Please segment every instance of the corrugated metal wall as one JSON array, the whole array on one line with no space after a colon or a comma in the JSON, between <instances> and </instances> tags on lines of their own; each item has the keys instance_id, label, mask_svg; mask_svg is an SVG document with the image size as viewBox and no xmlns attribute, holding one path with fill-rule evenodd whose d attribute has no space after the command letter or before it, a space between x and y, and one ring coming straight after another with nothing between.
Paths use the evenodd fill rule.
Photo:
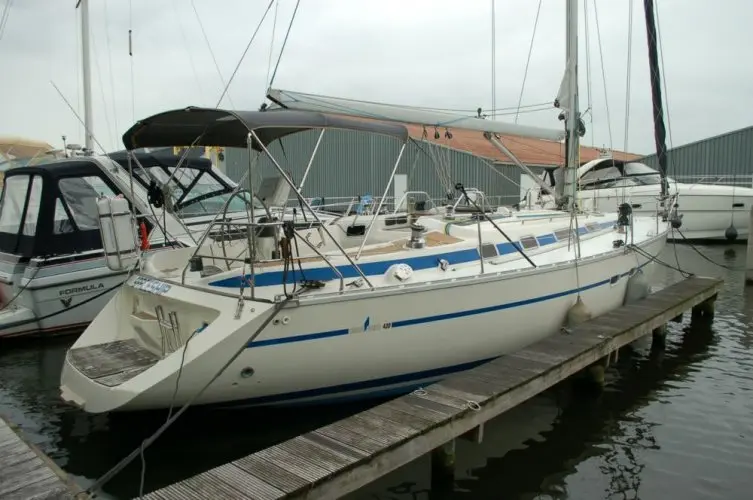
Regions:
<instances>
[{"instance_id":1,"label":"corrugated metal wall","mask_svg":"<svg viewBox=\"0 0 753 500\"><path fill-rule=\"evenodd\" d=\"M400 143L392 138L352 131L328 129L325 133L304 186L304 195L308 197L350 197L367 194L381 197L400 150ZM425 191L434 198L441 198L446 193L436 168L437 163L449 165L449 181L451 185L461 181L466 187L474 187L482 190L489 196L501 196L503 203L509 204L517 202L519 195L520 169L511 165L496 164L496 174L480 159L470 154L419 141L417 145L410 141L398 166L397 174L408 174L408 189ZM281 167L291 174L294 182L300 182L320 132L312 130L291 135L271 145L270 151ZM225 169L228 176L238 181L248 169L248 155L245 149L227 148L225 156ZM262 176L276 175L273 164L265 155L261 155L254 181L257 185ZM388 196L393 196L393 191L391 187Z\"/></svg>"},{"instance_id":2,"label":"corrugated metal wall","mask_svg":"<svg viewBox=\"0 0 753 500\"><path fill-rule=\"evenodd\" d=\"M668 176L676 177L692 176L696 177L707 176L749 176L753 174L753 126L671 149L667 154ZM645 157L640 161L654 168L659 168L656 154Z\"/></svg>"}]
</instances>

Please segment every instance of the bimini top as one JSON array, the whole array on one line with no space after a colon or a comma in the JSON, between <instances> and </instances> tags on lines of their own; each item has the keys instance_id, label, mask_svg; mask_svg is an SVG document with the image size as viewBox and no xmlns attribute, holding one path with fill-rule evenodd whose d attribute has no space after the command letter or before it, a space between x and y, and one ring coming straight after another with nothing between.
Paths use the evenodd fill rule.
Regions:
<instances>
[{"instance_id":1,"label":"bimini top","mask_svg":"<svg viewBox=\"0 0 753 500\"><path fill-rule=\"evenodd\" d=\"M265 146L284 136L311 129L322 128L336 128L391 136L406 142L409 133L404 125L382 123L349 118L317 112L284 110L280 109L264 111L234 111L209 108L188 107L188 108L164 112L138 121L123 136L123 142L127 150L169 146L214 146L247 148L247 134L253 130ZM254 140L253 149L262 150L258 143Z\"/></svg>"}]
</instances>

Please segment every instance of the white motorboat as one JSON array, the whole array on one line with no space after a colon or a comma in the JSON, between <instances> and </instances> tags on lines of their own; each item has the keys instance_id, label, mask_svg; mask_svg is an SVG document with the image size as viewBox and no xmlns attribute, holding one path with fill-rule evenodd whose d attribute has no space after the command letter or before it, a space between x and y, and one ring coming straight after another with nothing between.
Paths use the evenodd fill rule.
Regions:
<instances>
[{"instance_id":1,"label":"white motorboat","mask_svg":"<svg viewBox=\"0 0 753 500\"><path fill-rule=\"evenodd\" d=\"M168 177L181 158L164 154L139 153L134 155L133 178L125 155L101 156L84 156L55 160L32 166L17 167L7 171L0 201L0 337L61 334L81 331L113 296L114 291L126 278L127 272L108 268L103 250L96 207L96 199L102 195L126 197L140 223L139 232L144 239L139 244L148 252L159 251L167 247L194 245L194 234L200 235L211 219L224 205L227 225L241 216L247 217L246 200L239 197L227 200L236 188L206 158L186 159L181 169L182 177ZM283 205L288 195L287 188L269 195L273 205ZM169 211L164 208L165 191L171 199ZM225 226L223 238L239 230L229 231ZM155 184L161 178L166 185Z\"/></svg>"},{"instance_id":2,"label":"white motorboat","mask_svg":"<svg viewBox=\"0 0 753 500\"><path fill-rule=\"evenodd\" d=\"M185 404L276 404L296 402L331 401L404 391L465 369L559 332L567 313L579 298L595 316L622 305L628 280L664 248L669 224L661 217L630 216L628 206L622 214L581 214L576 218L518 220L505 223L487 219L448 224L436 217L416 217L408 230L377 223L378 208L364 234L352 241L346 231L326 224L313 229L296 229L290 222L251 223L253 241L235 240L224 254L206 238L195 247L168 250L142 258L140 266L68 351L61 377L61 397L89 412L125 411ZM200 145L202 137L228 147L248 146L267 154L293 189L297 190L266 147L272 142L300 130L336 128L386 135L404 143L409 136L405 127L298 111L243 112L190 108L162 113L138 122L124 137L127 148L165 146L169 139ZM494 121L478 126L494 128Z\"/></svg>"},{"instance_id":3,"label":"white motorboat","mask_svg":"<svg viewBox=\"0 0 753 500\"><path fill-rule=\"evenodd\" d=\"M744 187L698 183L692 184L676 182L673 178L667 178L668 192L677 197L677 209L682 218L682 236L678 233L669 236L676 240L747 240L749 231L748 225L750 210L753 205L753 189ZM636 214L648 214L655 213L661 190L661 177L657 171L638 161L620 161L609 158L600 158L584 164L578 168L579 199L586 207L607 209L624 202L629 203ZM551 208L555 206L553 196L534 186L528 194L538 208ZM554 168L545 171L540 177L553 188L555 183Z\"/></svg>"}]
</instances>

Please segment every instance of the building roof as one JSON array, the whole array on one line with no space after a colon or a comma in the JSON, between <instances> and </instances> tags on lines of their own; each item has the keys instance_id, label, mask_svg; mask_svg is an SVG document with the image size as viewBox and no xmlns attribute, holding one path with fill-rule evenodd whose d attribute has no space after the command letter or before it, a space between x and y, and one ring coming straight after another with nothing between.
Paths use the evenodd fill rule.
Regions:
<instances>
[{"instance_id":1,"label":"building roof","mask_svg":"<svg viewBox=\"0 0 753 500\"><path fill-rule=\"evenodd\" d=\"M440 135L439 139L434 139L435 131L434 127L417 124L405 124L411 138L419 141L423 138L430 142L456 150L466 152L498 163L513 163L511 159L502 153L485 138L482 132L462 129L450 129L452 136L451 140L445 137L445 128L441 127L437 129ZM564 142L559 142L533 138L502 135L499 140L522 162L528 166L553 166L564 165L565 159ZM579 165L597 159L601 156L601 149L589 146L581 145ZM612 150L611 154L617 160L626 161L637 160L644 156L620 151ZM363 117L351 117L351 119L367 121L384 121Z\"/></svg>"},{"instance_id":2,"label":"building roof","mask_svg":"<svg viewBox=\"0 0 753 500\"><path fill-rule=\"evenodd\" d=\"M565 158L564 143L544 140L505 136L501 136L501 142L523 163L530 166L546 166L563 165ZM440 138L434 139L434 129L426 127L426 140L439 145L462 151L497 162L506 163L512 163L511 159L502 153L483 137L482 133L474 131L460 130L451 130L452 138L446 139L444 129L439 128ZM580 163L591 161L600 157L601 149L583 145L580 150ZM643 156L614 150L610 152L615 159L626 161L639 159ZM420 125L408 125L409 135L416 140L421 140L424 135L424 128Z\"/></svg>"},{"instance_id":3,"label":"building roof","mask_svg":"<svg viewBox=\"0 0 753 500\"><path fill-rule=\"evenodd\" d=\"M14 136L0 136L0 158L10 158L11 156L17 158L28 158L37 156L53 149L51 145L45 142Z\"/></svg>"}]
</instances>

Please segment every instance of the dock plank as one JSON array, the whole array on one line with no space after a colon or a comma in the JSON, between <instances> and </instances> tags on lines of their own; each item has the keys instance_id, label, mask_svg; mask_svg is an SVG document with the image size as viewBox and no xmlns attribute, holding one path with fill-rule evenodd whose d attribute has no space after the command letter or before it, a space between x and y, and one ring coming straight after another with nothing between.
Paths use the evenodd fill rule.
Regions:
<instances>
[{"instance_id":1,"label":"dock plank","mask_svg":"<svg viewBox=\"0 0 753 500\"><path fill-rule=\"evenodd\" d=\"M714 278L692 277L655 292L645 299L616 309L560 334L556 334L512 354L500 357L482 365L305 434L146 495L147 500L215 498L217 494L205 496L175 496L186 491L185 484L206 478L208 484L239 470L246 475L247 488L239 498L256 498L266 500L291 499L324 499L337 498L361 487L399 467L462 435L547 389L670 321L678 315L717 295L724 281ZM232 476L236 489L243 482ZM258 481L264 482L268 487L260 487Z\"/></svg>"},{"instance_id":2,"label":"dock plank","mask_svg":"<svg viewBox=\"0 0 753 500\"><path fill-rule=\"evenodd\" d=\"M77 493L79 499L87 498L75 484L69 480L66 474L47 457L33 445L23 438L19 430L0 415L0 499L4 500L17 499L73 499Z\"/></svg>"}]
</instances>

